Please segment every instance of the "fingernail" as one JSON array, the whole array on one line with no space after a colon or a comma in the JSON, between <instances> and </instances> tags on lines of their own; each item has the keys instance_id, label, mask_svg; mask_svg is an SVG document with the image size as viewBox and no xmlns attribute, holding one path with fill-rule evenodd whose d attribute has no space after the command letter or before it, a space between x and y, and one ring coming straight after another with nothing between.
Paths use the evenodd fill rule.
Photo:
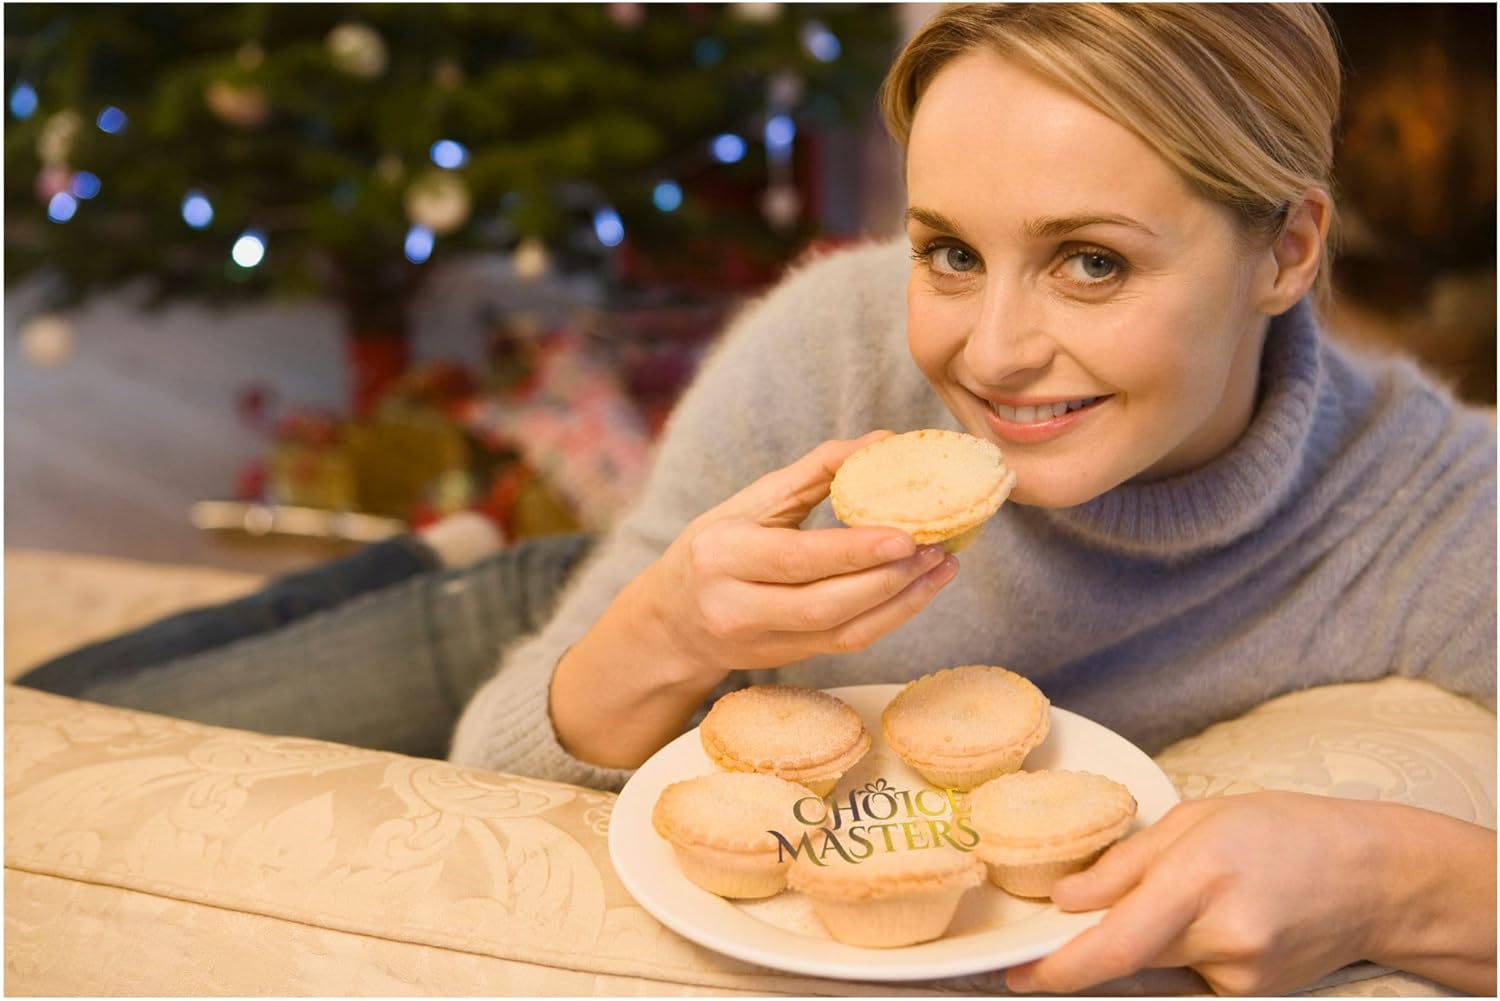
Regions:
<instances>
[{"instance_id":1,"label":"fingernail","mask_svg":"<svg viewBox=\"0 0 1500 1001\"><path fill-rule=\"evenodd\" d=\"M936 567L928 573L938 584L945 584L954 578L959 568L958 560L950 554L944 554Z\"/></svg>"},{"instance_id":2,"label":"fingernail","mask_svg":"<svg viewBox=\"0 0 1500 1001\"><path fill-rule=\"evenodd\" d=\"M894 560L904 558L911 554L913 545L909 539L897 537L885 540L876 547L876 555L884 560Z\"/></svg>"},{"instance_id":3,"label":"fingernail","mask_svg":"<svg viewBox=\"0 0 1500 1001\"><path fill-rule=\"evenodd\" d=\"M1009 990L1018 993L1028 993L1035 990L1035 982L1029 972L1016 970L1006 973L1006 985Z\"/></svg>"},{"instance_id":4,"label":"fingernail","mask_svg":"<svg viewBox=\"0 0 1500 1001\"><path fill-rule=\"evenodd\" d=\"M940 562L945 554L941 547L936 545L925 545L917 548L916 555L919 565L925 568L935 567Z\"/></svg>"}]
</instances>

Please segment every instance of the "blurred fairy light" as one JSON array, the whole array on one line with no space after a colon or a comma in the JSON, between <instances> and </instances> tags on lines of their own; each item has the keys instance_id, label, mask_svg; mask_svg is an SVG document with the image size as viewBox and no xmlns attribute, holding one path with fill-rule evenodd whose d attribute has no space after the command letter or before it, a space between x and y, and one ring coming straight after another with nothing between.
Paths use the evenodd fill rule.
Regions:
<instances>
[{"instance_id":1,"label":"blurred fairy light","mask_svg":"<svg viewBox=\"0 0 1500 1001\"><path fill-rule=\"evenodd\" d=\"M404 250L406 259L414 264L420 264L426 262L430 257L435 245L435 236L432 230L423 226L413 226L408 232L405 239Z\"/></svg>"},{"instance_id":2,"label":"blurred fairy light","mask_svg":"<svg viewBox=\"0 0 1500 1001\"><path fill-rule=\"evenodd\" d=\"M724 58L724 44L718 39L709 35L696 42L693 48L693 60L699 67L708 68L715 66Z\"/></svg>"},{"instance_id":3,"label":"blurred fairy light","mask_svg":"<svg viewBox=\"0 0 1500 1001\"><path fill-rule=\"evenodd\" d=\"M806 50L818 61L826 63L836 60L841 55L841 44L838 39L826 26L819 22L810 22L802 28L801 39Z\"/></svg>"},{"instance_id":4,"label":"blurred fairy light","mask_svg":"<svg viewBox=\"0 0 1500 1001\"><path fill-rule=\"evenodd\" d=\"M38 106L38 96L34 88L23 81L16 84L11 93L9 101L9 109L14 117L21 120L26 120L34 114Z\"/></svg>"},{"instance_id":5,"label":"blurred fairy light","mask_svg":"<svg viewBox=\"0 0 1500 1001\"><path fill-rule=\"evenodd\" d=\"M101 111L97 119L97 125L100 130L108 134L116 134L124 130L128 123L127 115L118 108L111 105Z\"/></svg>"},{"instance_id":6,"label":"blurred fairy light","mask_svg":"<svg viewBox=\"0 0 1500 1001\"><path fill-rule=\"evenodd\" d=\"M86 200L91 199L98 195L102 186L99 178L93 173L86 171L80 171L73 177L71 187L72 194L79 199Z\"/></svg>"},{"instance_id":7,"label":"blurred fairy light","mask_svg":"<svg viewBox=\"0 0 1500 1001\"><path fill-rule=\"evenodd\" d=\"M741 137L732 133L723 133L713 139L711 145L712 154L716 160L724 164L736 163L744 157L746 150L746 144Z\"/></svg>"},{"instance_id":8,"label":"blurred fairy light","mask_svg":"<svg viewBox=\"0 0 1500 1001\"><path fill-rule=\"evenodd\" d=\"M594 229L597 237L602 244L607 247L615 247L623 241L625 234L623 223L616 210L606 206L596 211L593 218Z\"/></svg>"},{"instance_id":9,"label":"blurred fairy light","mask_svg":"<svg viewBox=\"0 0 1500 1001\"><path fill-rule=\"evenodd\" d=\"M330 195L330 201L339 211L347 213L353 209L357 203L358 195L358 189L352 181L346 179L335 186Z\"/></svg>"},{"instance_id":10,"label":"blurred fairy light","mask_svg":"<svg viewBox=\"0 0 1500 1001\"><path fill-rule=\"evenodd\" d=\"M73 196L66 192L59 192L50 199L47 211L49 219L56 223L66 223L73 217L77 209L77 202Z\"/></svg>"},{"instance_id":11,"label":"blurred fairy light","mask_svg":"<svg viewBox=\"0 0 1500 1001\"><path fill-rule=\"evenodd\" d=\"M765 142L768 153L774 156L784 156L790 152L796 133L796 127L792 118L784 113L773 116L767 120L764 133Z\"/></svg>"},{"instance_id":12,"label":"blurred fairy light","mask_svg":"<svg viewBox=\"0 0 1500 1001\"><path fill-rule=\"evenodd\" d=\"M667 212L675 211L682 204L683 194L679 185L672 181L661 181L653 188L652 197L653 203L660 211Z\"/></svg>"},{"instance_id":13,"label":"blurred fairy light","mask_svg":"<svg viewBox=\"0 0 1500 1001\"><path fill-rule=\"evenodd\" d=\"M211 203L201 192L195 190L189 192L184 198L182 204L182 216L187 225L195 229L202 229L206 227L212 222L214 215Z\"/></svg>"},{"instance_id":14,"label":"blurred fairy light","mask_svg":"<svg viewBox=\"0 0 1500 1001\"><path fill-rule=\"evenodd\" d=\"M467 148L456 141L444 139L433 143L429 152L432 162L440 168L452 170L460 168L467 163L469 154Z\"/></svg>"},{"instance_id":15,"label":"blurred fairy light","mask_svg":"<svg viewBox=\"0 0 1500 1001\"><path fill-rule=\"evenodd\" d=\"M231 252L231 257L235 264L247 269L255 267L261 263L266 253L266 247L264 239L260 234L252 230L244 232L234 243Z\"/></svg>"}]
</instances>

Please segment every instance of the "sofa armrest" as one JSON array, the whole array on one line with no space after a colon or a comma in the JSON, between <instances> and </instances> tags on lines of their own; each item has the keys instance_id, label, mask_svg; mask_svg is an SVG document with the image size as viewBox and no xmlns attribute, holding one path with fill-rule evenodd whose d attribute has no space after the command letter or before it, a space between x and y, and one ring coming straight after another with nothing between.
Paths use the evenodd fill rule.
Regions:
<instances>
[{"instance_id":1,"label":"sofa armrest","mask_svg":"<svg viewBox=\"0 0 1500 1001\"><path fill-rule=\"evenodd\" d=\"M826 994L809 978L776 975L688 943L649 918L621 886L608 861L605 836L614 795L325 742L248 733L92 704L7 685L5 848L8 884L29 893L61 894L55 881L108 887L167 906L202 905L240 918L227 954L181 953L171 970L142 970L134 954L103 955L80 929L99 917L76 891L61 895L76 905L78 921L29 922L14 893L7 895L7 993L58 993L62 982L88 993L183 993L180 984L211 985L215 993L347 993L315 969L288 983L288 969L266 970L267 949L249 946L257 937L285 941L288 926L360 937L367 943L425 947L432 955L455 954L497 960L483 984L418 984L418 993L575 993L644 982L650 994L677 989Z\"/></svg>"},{"instance_id":2,"label":"sofa armrest","mask_svg":"<svg viewBox=\"0 0 1500 1001\"><path fill-rule=\"evenodd\" d=\"M1267 789L1402 803L1439 812L1494 829L1496 825L1496 716L1484 706L1420 680L1392 677L1373 682L1321 686L1275 698L1234 720L1215 725L1162 751L1155 759L1186 798L1201 798Z\"/></svg>"},{"instance_id":3,"label":"sofa armrest","mask_svg":"<svg viewBox=\"0 0 1500 1001\"><path fill-rule=\"evenodd\" d=\"M247 733L86 703L6 686L6 991L12 994L616 994L620 993L959 994L1004 992L999 973L917 984L865 984L788 975L742 963L687 942L646 915L619 883L609 862L605 839L613 795L324 742ZM1396 799L1494 824L1494 716L1420 682L1388 682L1296 693L1168 749L1158 759L1188 797L1272 787ZM1434 984L1368 967L1343 971L1314 987L1312 993L1440 993ZM1150 971L1114 984L1112 993L1174 994L1201 991L1203 983L1184 971Z\"/></svg>"}]
</instances>

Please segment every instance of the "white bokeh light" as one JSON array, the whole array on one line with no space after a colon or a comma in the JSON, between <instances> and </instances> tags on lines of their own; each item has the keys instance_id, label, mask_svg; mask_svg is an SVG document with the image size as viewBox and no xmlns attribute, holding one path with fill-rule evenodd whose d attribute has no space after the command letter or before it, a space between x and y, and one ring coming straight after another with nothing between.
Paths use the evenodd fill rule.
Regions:
<instances>
[{"instance_id":1,"label":"white bokeh light","mask_svg":"<svg viewBox=\"0 0 1500 1001\"><path fill-rule=\"evenodd\" d=\"M236 239L231 251L231 256L234 263L244 268L253 268L260 264L264 258L266 251L266 245L263 237L259 233L248 231Z\"/></svg>"}]
</instances>

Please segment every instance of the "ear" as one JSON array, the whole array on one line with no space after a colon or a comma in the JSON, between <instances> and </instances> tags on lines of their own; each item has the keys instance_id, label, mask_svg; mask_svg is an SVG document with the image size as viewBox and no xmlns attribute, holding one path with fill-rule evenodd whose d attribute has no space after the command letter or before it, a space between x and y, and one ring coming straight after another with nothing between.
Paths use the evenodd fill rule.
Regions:
<instances>
[{"instance_id":1,"label":"ear","mask_svg":"<svg viewBox=\"0 0 1500 1001\"><path fill-rule=\"evenodd\" d=\"M1263 287L1260 305L1265 315L1278 315L1295 305L1314 284L1324 255L1325 243L1332 216L1332 201L1327 192L1316 188L1307 190L1300 201L1292 204L1285 224L1268 251L1271 270L1267 284Z\"/></svg>"}]
</instances>

